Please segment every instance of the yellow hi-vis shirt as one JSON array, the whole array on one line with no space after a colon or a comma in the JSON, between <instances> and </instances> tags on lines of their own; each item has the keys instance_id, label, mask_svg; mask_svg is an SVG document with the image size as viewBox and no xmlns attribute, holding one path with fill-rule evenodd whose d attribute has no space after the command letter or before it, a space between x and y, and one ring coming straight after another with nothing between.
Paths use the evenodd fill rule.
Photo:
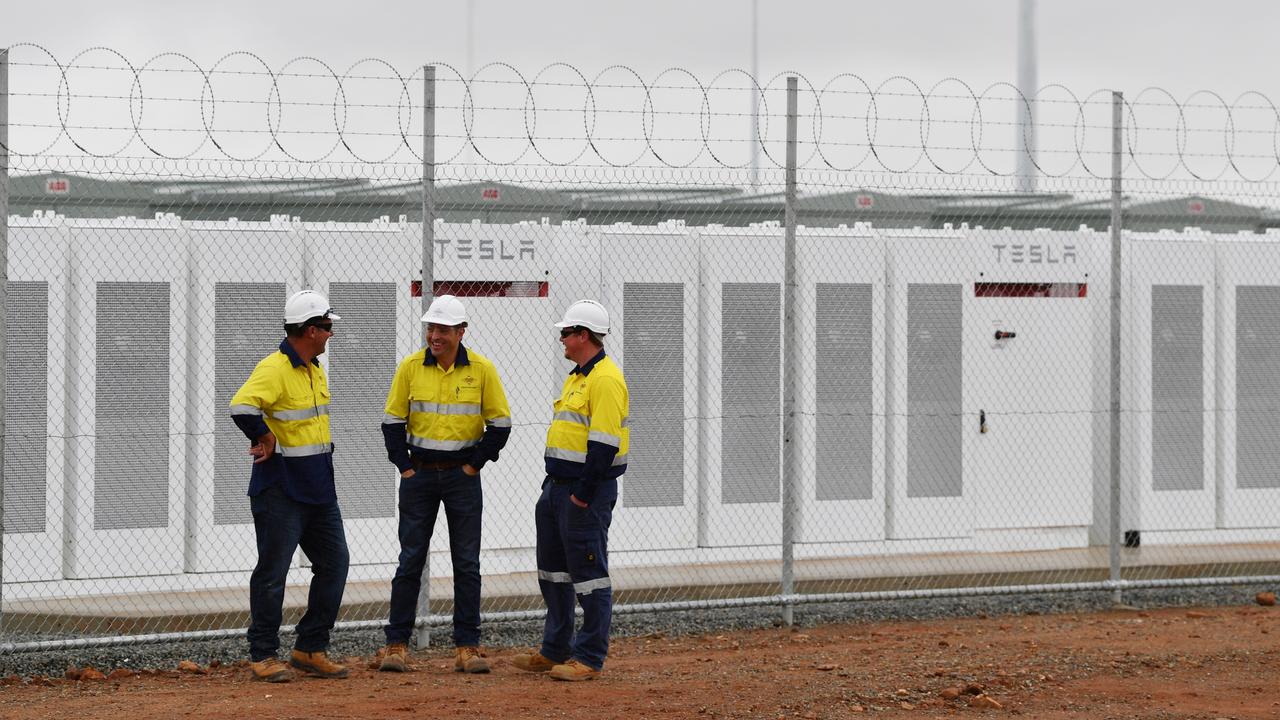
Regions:
<instances>
[{"instance_id":1,"label":"yellow hi-vis shirt","mask_svg":"<svg viewBox=\"0 0 1280 720\"><path fill-rule=\"evenodd\" d=\"M564 382L561 395L554 403L552 422L547 432L545 466L547 474L559 477L578 479L572 494L587 503L594 494L594 484L602 480L617 478L625 472L629 448L629 393L621 370L602 350L584 366L574 368Z\"/></svg>"},{"instance_id":2,"label":"yellow hi-vis shirt","mask_svg":"<svg viewBox=\"0 0 1280 720\"><path fill-rule=\"evenodd\" d=\"M253 464L248 495L254 496L279 483L288 496L299 502L325 504L336 501L333 470L329 412L330 396L325 373L317 359L305 364L285 339L278 351L261 360L230 402L232 418L253 444L269 431L276 437L274 454L265 462Z\"/></svg>"},{"instance_id":3,"label":"yellow hi-vis shirt","mask_svg":"<svg viewBox=\"0 0 1280 720\"><path fill-rule=\"evenodd\" d=\"M413 466L411 458L427 462L464 461L479 470L486 462L497 459L509 436L512 424L508 403L495 365L484 356L459 344L454 364L447 370L442 370L426 347L406 357L397 368L386 402L382 428L389 458L402 472Z\"/></svg>"}]
</instances>

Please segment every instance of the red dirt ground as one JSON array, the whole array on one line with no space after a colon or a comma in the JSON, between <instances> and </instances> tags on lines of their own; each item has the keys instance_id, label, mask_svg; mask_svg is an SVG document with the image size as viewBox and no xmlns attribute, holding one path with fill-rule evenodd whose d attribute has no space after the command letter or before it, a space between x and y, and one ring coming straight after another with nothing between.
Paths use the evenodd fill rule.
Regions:
<instances>
[{"instance_id":1,"label":"red dirt ground","mask_svg":"<svg viewBox=\"0 0 1280 720\"><path fill-rule=\"evenodd\" d=\"M246 667L218 667L205 674L154 672L117 680L4 680L0 692L0 718L121 718L128 720L255 718L379 718L442 717L495 718L800 718L804 720L859 717L930 718L1021 716L1031 718L1280 718L1280 609L1255 606L1071 615L970 618L876 624L835 624L806 629L780 629L680 637L653 636L615 640L605 674L595 681L572 684L518 671L508 663L512 650L491 651L494 673L476 676L453 673L451 657L438 650L416 657L414 671L403 675L370 671L366 658L352 659L353 675L347 680L298 679L288 684L271 685L250 681Z\"/></svg>"}]
</instances>

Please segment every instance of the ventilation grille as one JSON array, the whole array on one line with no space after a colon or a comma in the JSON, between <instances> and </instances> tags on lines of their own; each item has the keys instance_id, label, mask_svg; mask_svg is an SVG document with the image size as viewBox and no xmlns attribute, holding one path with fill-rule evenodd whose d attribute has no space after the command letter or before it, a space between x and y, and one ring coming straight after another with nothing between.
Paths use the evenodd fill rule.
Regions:
<instances>
[{"instance_id":1,"label":"ventilation grille","mask_svg":"<svg viewBox=\"0 0 1280 720\"><path fill-rule=\"evenodd\" d=\"M5 381L4 496L4 529L6 533L38 533L46 530L47 456L47 405L50 380L48 373L48 286L46 282L9 281L8 287L5 335L6 349Z\"/></svg>"},{"instance_id":2,"label":"ventilation grille","mask_svg":"<svg viewBox=\"0 0 1280 720\"><path fill-rule=\"evenodd\" d=\"M816 296L816 499L820 501L870 499L872 495L872 288L870 284L818 284Z\"/></svg>"},{"instance_id":3,"label":"ventilation grille","mask_svg":"<svg viewBox=\"0 0 1280 720\"><path fill-rule=\"evenodd\" d=\"M722 289L722 359L721 370L722 440L721 444L722 502L726 504L779 502L780 493L780 323L781 317L780 284L725 283Z\"/></svg>"},{"instance_id":4,"label":"ventilation grille","mask_svg":"<svg viewBox=\"0 0 1280 720\"><path fill-rule=\"evenodd\" d=\"M336 447L334 457L337 492L343 516L348 519L393 517L396 505L395 471L388 461L380 428L388 390L398 363L396 351L396 283L330 283L330 303L342 318L335 326L335 334L329 343L331 406L331 429Z\"/></svg>"},{"instance_id":5,"label":"ventilation grille","mask_svg":"<svg viewBox=\"0 0 1280 720\"><path fill-rule=\"evenodd\" d=\"M98 282L97 287L96 346L95 477L94 530L117 530L167 527L168 517L170 422L170 285L162 282Z\"/></svg>"},{"instance_id":6,"label":"ventilation grille","mask_svg":"<svg viewBox=\"0 0 1280 720\"><path fill-rule=\"evenodd\" d=\"M960 497L963 491L961 423L962 419L962 286L957 284L910 284L908 288L907 327L908 336L907 359L908 464L907 497Z\"/></svg>"},{"instance_id":7,"label":"ventilation grille","mask_svg":"<svg viewBox=\"0 0 1280 720\"><path fill-rule=\"evenodd\" d=\"M1178 491L1199 490L1204 487L1204 435L1203 290L1202 286L1154 285L1152 289L1152 370L1153 490L1158 491Z\"/></svg>"},{"instance_id":8,"label":"ventilation grille","mask_svg":"<svg viewBox=\"0 0 1280 720\"><path fill-rule=\"evenodd\" d=\"M630 398L630 446L627 475L623 487L623 505L630 507L682 506L684 497L685 435L685 371L684 324L677 319L684 317L684 286L677 283L625 283L623 290L624 321L623 340L626 356L626 375Z\"/></svg>"},{"instance_id":9,"label":"ventilation grille","mask_svg":"<svg viewBox=\"0 0 1280 720\"><path fill-rule=\"evenodd\" d=\"M219 525L252 523L252 517L246 491L251 470L251 459L247 452L249 441L229 417L230 400L263 357L274 351L282 339L281 316L286 296L286 286L282 283L217 283L215 287L215 376L214 411L217 416L215 436L214 471L214 524Z\"/></svg>"},{"instance_id":10,"label":"ventilation grille","mask_svg":"<svg viewBox=\"0 0 1280 720\"><path fill-rule=\"evenodd\" d=\"M1280 488L1280 400L1280 286L1238 286L1236 292L1236 452L1237 456L1236 477L1237 487L1244 489Z\"/></svg>"}]
</instances>

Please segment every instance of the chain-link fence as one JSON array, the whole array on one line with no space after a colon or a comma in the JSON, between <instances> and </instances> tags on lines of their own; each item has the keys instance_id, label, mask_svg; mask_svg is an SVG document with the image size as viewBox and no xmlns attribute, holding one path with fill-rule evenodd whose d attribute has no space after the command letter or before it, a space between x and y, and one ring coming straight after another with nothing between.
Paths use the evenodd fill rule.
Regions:
<instances>
[{"instance_id":1,"label":"chain-link fence","mask_svg":"<svg viewBox=\"0 0 1280 720\"><path fill-rule=\"evenodd\" d=\"M397 478L379 428L396 363L422 346L421 310L432 293L461 296L471 317L463 344L495 361L510 401L514 430L500 460L483 468L483 608L489 619L539 616L534 520L551 405L568 370L552 325L575 299L598 298L613 314L606 347L628 376L632 446L610 537L610 570L618 611L874 598L1219 583L1280 577L1280 452L1274 449L1280 393L1280 244L1272 235L1280 114L1265 96L1078 93L1053 85L1028 98L1005 84L978 90L952 78L927 88L901 76L876 83L848 73L817 81L790 72L761 82L738 70L701 78L677 69L647 78L624 66L592 74L558 63L532 74L493 64L467 78L443 63L405 71L373 58L340 72L311 57L272 67L250 53L231 53L208 67L176 52L140 64L102 47L64 60L31 45L0 54L0 236L6 247L2 651L135 641L159 634L240 635L248 617L248 578L257 556L248 499L249 445L229 417L230 396L280 340L283 300L301 287L325 292L342 317L323 360L331 384L336 476L352 562L341 622L371 628L384 623L397 555ZM448 623L453 597L444 521L433 537L422 623ZM309 560L300 552L289 580L286 617L295 619L305 602Z\"/></svg>"}]
</instances>

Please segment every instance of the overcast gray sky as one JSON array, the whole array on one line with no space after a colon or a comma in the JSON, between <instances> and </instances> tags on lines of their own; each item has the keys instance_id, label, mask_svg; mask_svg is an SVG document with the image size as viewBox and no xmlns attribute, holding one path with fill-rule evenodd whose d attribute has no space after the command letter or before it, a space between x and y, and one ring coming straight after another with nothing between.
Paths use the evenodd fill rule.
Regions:
<instances>
[{"instance_id":1,"label":"overcast gray sky","mask_svg":"<svg viewBox=\"0 0 1280 720\"><path fill-rule=\"evenodd\" d=\"M513 64L530 79L551 62L575 64L589 80L609 65L629 65L648 83L666 68L686 68L707 82L726 68L750 68L750 0L649 0L645 3L556 0L347 1L225 0L219 3L63 0L57 3L10 2L0 16L0 45L42 44L64 63L88 47L115 48L137 66L159 53L179 51L207 69L229 52L251 50L277 70L292 58L312 55L342 74L358 59L380 57L407 75L428 61L466 69L468 8L473 7L473 67L501 61ZM1230 104L1247 91L1261 92L1280 104L1273 32L1280 24L1280 3L1257 0L1037 0L1038 84L1062 84L1083 99L1098 90L1119 89L1132 101L1147 87L1165 87L1177 102L1207 88ZM946 78L959 78L978 94L993 83L1016 81L1017 0L906 0L870 2L827 0L759 0L759 64L762 83L787 70L801 73L819 87L842 72L858 75L873 88L893 76L907 76L925 92ZM1201 95L1198 109L1139 109L1133 125L1144 129L1134 154L1152 177L1177 176L1180 151L1195 177L1222 177L1224 138L1252 178L1277 169L1276 112L1252 96L1231 124L1212 98ZM583 147L582 98L567 89L573 78L561 71L537 97L536 137L549 162L569 163ZM394 88L351 85L345 122L364 158L380 159L415 128L396 125ZM833 168L859 168L871 132L867 106L850 81L823 101L822 143ZM237 160L253 157L269 139L262 130L262 100L271 94L245 75L236 89L219 84L216 129ZM491 160L530 159L518 86L497 84L509 96L476 96L477 116L472 132ZM974 168L973 105L954 84L947 87L954 99L930 104L929 159L952 173ZM281 110L291 143L312 142L294 157L318 160L335 142L333 113L314 112L333 96L333 83L294 79L280 93L290 98L318 98ZM876 102L878 161L890 170L922 163L920 103L887 96ZM694 161L703 132L697 112L701 97L654 95L653 136L664 161ZM131 105L92 97L130 97L130 79L117 73L105 80L82 72L71 80L77 100L70 124L131 127ZM146 126L203 128L199 82L166 88L162 71L146 77ZM1077 156L1076 108L1060 94L1041 106L1037 142L1044 167L1066 173ZM13 78L14 93L44 92L14 103L12 123L31 117L36 129L14 129L15 147L41 147L58 119L52 90L56 77ZM980 149L988 168L1009 172L1018 135L1007 89L982 102ZM741 168L751 150L747 94L716 97L709 136L725 144L708 148ZM592 116L594 138L620 138L609 150L626 163L640 145L642 97L609 97L601 91L596 106L620 112ZM1106 173L1109 115L1104 94L1092 96L1083 144L1086 162ZM461 111L441 112L437 148L441 163L469 159ZM159 131L146 135L165 155L181 157L202 135ZM762 134L767 152L780 152L782 102L770 99L767 114L776 118ZM129 136L105 131L77 139L110 156ZM257 133L229 134L238 111ZM441 107L460 108L463 102L442 92ZM254 69L240 56L236 72ZM98 52L89 65L112 59ZM554 107L579 109L557 115Z\"/></svg>"},{"instance_id":2,"label":"overcast gray sky","mask_svg":"<svg viewBox=\"0 0 1280 720\"><path fill-rule=\"evenodd\" d=\"M431 60L466 65L466 0L419 1L235 0L208 3L131 0L64 0L53 3L9 1L0 15L0 45L29 42L42 44L64 59L85 48L106 44L138 62L155 53L178 50L206 65L230 50L254 50L274 65L298 55L313 55L341 67L365 56L378 56L404 69ZM1209 87L1229 95L1251 88L1274 94L1277 84L1274 32L1280 25L1280 3L1263 0L1219 0L1213 3L1167 0L1039 0L1038 34L1041 84L1062 83L1078 91L1117 87L1131 93L1153 84L1179 91ZM877 0L760 0L760 63L763 76L794 69L819 79L850 71L873 81L904 74L926 84L951 75L975 84L1014 80L1016 0ZM476 24L474 52L477 65L500 59L534 71L552 61L565 61L591 71L616 63L628 64L649 75L669 66L683 66L702 74L750 64L749 0L648 0L644 2L565 0L474 0Z\"/></svg>"}]
</instances>

